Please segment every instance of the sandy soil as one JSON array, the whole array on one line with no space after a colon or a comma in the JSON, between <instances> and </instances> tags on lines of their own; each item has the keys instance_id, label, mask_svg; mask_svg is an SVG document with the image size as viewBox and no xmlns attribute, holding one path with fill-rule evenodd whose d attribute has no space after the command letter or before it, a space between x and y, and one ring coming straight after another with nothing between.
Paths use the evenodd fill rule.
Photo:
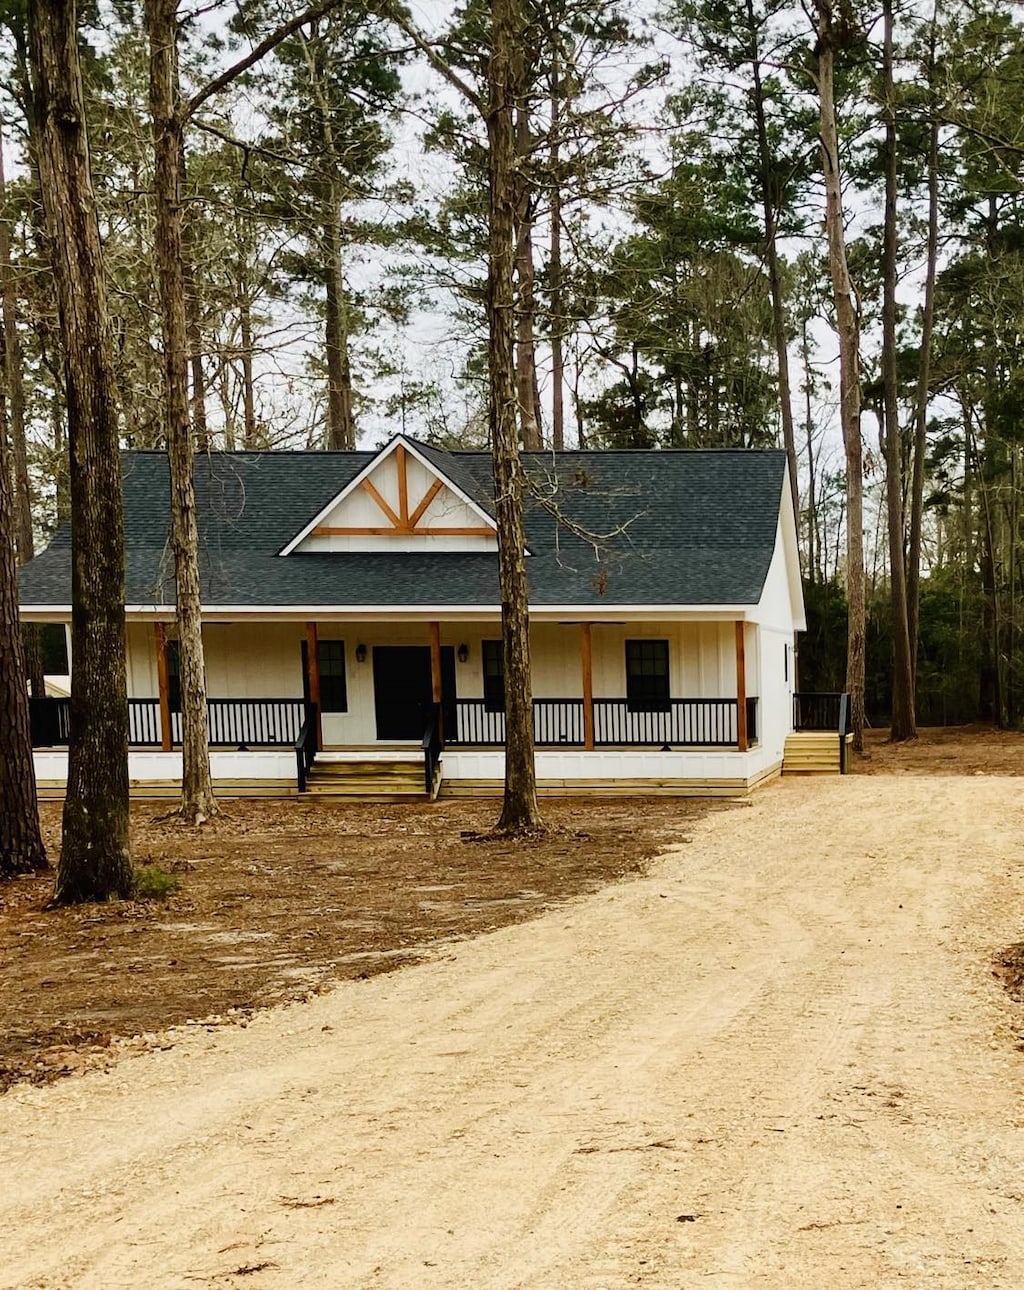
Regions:
<instances>
[{"instance_id":1,"label":"sandy soil","mask_svg":"<svg viewBox=\"0 0 1024 1290\"><path fill-rule=\"evenodd\" d=\"M1020 935L1024 906L1024 795L1012 778L850 778L776 783L739 809L710 816L645 875L579 898L534 920L437 951L435 960L258 1015L248 1026L175 1035L170 1046L49 1087L16 1086L0 1102L0 1285L7 1287L387 1287L391 1290L621 1290L625 1287L1019 1288L1024 1250L1024 1059L1018 1046L1024 1015L993 977L992 955Z\"/></svg>"},{"instance_id":2,"label":"sandy soil","mask_svg":"<svg viewBox=\"0 0 1024 1290\"><path fill-rule=\"evenodd\" d=\"M852 773L875 774L1003 775L1024 776L1024 735L1016 731L998 730L988 725L970 726L921 728L918 739L900 744L889 743L888 729L866 730L864 756L851 756L850 769Z\"/></svg>"},{"instance_id":3,"label":"sandy soil","mask_svg":"<svg viewBox=\"0 0 1024 1290\"><path fill-rule=\"evenodd\" d=\"M494 802L464 801L394 805L305 800L225 802L222 816L198 830L168 821L165 808L142 802L132 805L132 848L137 864L157 867L181 886L170 898L49 911L53 874L22 878L0 886L0 1090L25 1078L40 1082L115 1060L119 1049L165 1042L161 1031L189 1020L235 1020L269 1004L305 997L339 979L364 977L415 962L423 945L476 934L534 916L555 903L637 870L645 859L688 835L693 822L724 804L663 799L545 802L549 834L521 841L472 836L492 829L498 809ZM50 855L58 854L60 806L44 803L42 814Z\"/></svg>"}]
</instances>

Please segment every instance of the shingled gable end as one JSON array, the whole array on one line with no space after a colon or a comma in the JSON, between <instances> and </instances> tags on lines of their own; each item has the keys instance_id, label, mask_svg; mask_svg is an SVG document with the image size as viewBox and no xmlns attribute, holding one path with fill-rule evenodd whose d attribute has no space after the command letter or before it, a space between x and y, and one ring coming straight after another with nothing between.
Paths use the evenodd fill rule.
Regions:
<instances>
[{"instance_id":1,"label":"shingled gable end","mask_svg":"<svg viewBox=\"0 0 1024 1290\"><path fill-rule=\"evenodd\" d=\"M430 725L441 725L444 748L431 788L445 793L498 791L502 776L503 713L495 520L489 453L446 451L400 435L377 452L209 453L195 459L215 776L238 787L297 791L299 779L340 792L369 784L378 791L426 792L421 744ZM743 791L778 772L792 721L795 632L804 627L797 548L784 454L776 451L524 453L538 777L549 791L651 789L697 794ZM162 453L125 453L126 592L134 781L171 783L178 771L173 579L167 543L168 479ZM22 615L30 621L66 621L70 615L70 538L65 530L21 574ZM294 745L311 709L315 705L316 758L309 776L297 772ZM63 751L39 751L41 778L60 792Z\"/></svg>"}]
</instances>

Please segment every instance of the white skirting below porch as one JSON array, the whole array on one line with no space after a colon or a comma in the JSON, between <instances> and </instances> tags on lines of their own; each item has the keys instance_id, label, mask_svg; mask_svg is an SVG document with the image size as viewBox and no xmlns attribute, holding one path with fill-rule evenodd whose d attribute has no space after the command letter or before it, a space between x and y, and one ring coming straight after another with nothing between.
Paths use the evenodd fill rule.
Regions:
<instances>
[{"instance_id":1,"label":"white skirting below porch","mask_svg":"<svg viewBox=\"0 0 1024 1290\"><path fill-rule=\"evenodd\" d=\"M760 746L747 752L698 750L665 752L653 750L585 751L574 749L537 751L536 762L539 793L549 796L593 795L598 796L664 795L687 796L733 796L742 795L781 772L781 760L773 761ZM211 752L211 766L215 787L225 797L261 796L280 797L297 795L296 762L293 749ZM497 796L502 792L504 773L503 750L447 751L442 756L441 796ZM130 791L133 798L173 798L180 790L182 764L180 751L133 750L129 754ZM67 782L67 750L38 750L34 756L40 798L63 798ZM347 754L338 752L318 755L318 761L342 763ZM373 755L363 752L351 755L362 761ZM385 759L402 755L391 751L380 755Z\"/></svg>"},{"instance_id":2,"label":"white skirting below porch","mask_svg":"<svg viewBox=\"0 0 1024 1290\"><path fill-rule=\"evenodd\" d=\"M743 754L736 751L613 751L543 750L536 753L538 793L549 796L570 796L576 793L598 796L664 795L705 797L742 795L781 772L781 761L770 762L760 747ZM504 754L501 750L473 751L444 751L440 796L493 796L502 793L504 774Z\"/></svg>"},{"instance_id":3,"label":"white skirting below porch","mask_svg":"<svg viewBox=\"0 0 1024 1290\"><path fill-rule=\"evenodd\" d=\"M211 751L211 770L215 786L224 796L287 796L297 794L296 759L293 749L243 751ZM180 792L182 769L182 752L144 751L131 750L129 754L129 775L130 793L133 798L161 798L177 796ZM63 798L66 786L68 755L66 750L46 750L34 752L38 791L41 798Z\"/></svg>"}]
</instances>

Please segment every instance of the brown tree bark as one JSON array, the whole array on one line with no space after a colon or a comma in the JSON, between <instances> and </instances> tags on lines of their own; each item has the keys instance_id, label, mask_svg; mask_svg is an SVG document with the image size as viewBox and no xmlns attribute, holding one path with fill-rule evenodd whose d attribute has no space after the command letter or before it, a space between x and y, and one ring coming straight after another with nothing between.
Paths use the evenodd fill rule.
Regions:
<instances>
[{"instance_id":1,"label":"brown tree bark","mask_svg":"<svg viewBox=\"0 0 1024 1290\"><path fill-rule=\"evenodd\" d=\"M556 36L552 43L550 74L550 125L551 141L549 154L550 214L549 274L550 282L550 318L549 322L552 369L552 446L555 451L562 451L565 445L564 430L565 421L564 402L565 369L563 336L564 318L562 271L562 210L560 180L561 165L560 152L561 108L561 66Z\"/></svg>"},{"instance_id":2,"label":"brown tree bark","mask_svg":"<svg viewBox=\"0 0 1024 1290\"><path fill-rule=\"evenodd\" d=\"M196 279L189 221L185 219L182 228L183 254L183 278L185 294L187 328L188 362L191 381L190 406L196 452L207 452L212 448L206 412L206 382L203 364L202 330L200 320L200 303ZM181 160L181 175L185 174L184 153Z\"/></svg>"},{"instance_id":3,"label":"brown tree bark","mask_svg":"<svg viewBox=\"0 0 1024 1290\"><path fill-rule=\"evenodd\" d=\"M198 529L194 482L194 445L188 392L188 349L182 238L182 172L184 119L177 90L177 0L145 0L150 44L150 103L154 135L155 247L160 293L166 401L166 434L171 500L171 546L174 561L182 707L182 742L183 768L180 812L183 819L198 824L217 813L210 767Z\"/></svg>"},{"instance_id":4,"label":"brown tree bark","mask_svg":"<svg viewBox=\"0 0 1024 1290\"><path fill-rule=\"evenodd\" d=\"M243 409L243 441L245 448L250 449L258 447L256 421L253 364L253 338L251 312L248 287L243 283L241 269L239 275L239 304L240 356L242 379Z\"/></svg>"},{"instance_id":5,"label":"brown tree bark","mask_svg":"<svg viewBox=\"0 0 1024 1290\"><path fill-rule=\"evenodd\" d=\"M820 542L818 533L816 464L814 448L814 433L815 425L813 416L810 353L808 321L805 317L801 325L801 352L804 374L804 428L808 474L807 505L806 511L807 519L807 578L812 585L818 580L820 553ZM822 581L827 580L822 573Z\"/></svg>"},{"instance_id":6,"label":"brown tree bark","mask_svg":"<svg viewBox=\"0 0 1024 1290\"><path fill-rule=\"evenodd\" d=\"M63 337L71 475L72 560L72 695L68 775L55 903L69 903L129 896L132 886L128 833L127 713L124 623L123 521L114 366L106 306L102 251L89 162L75 5L67 0L35 0L29 8L34 102L42 193Z\"/></svg>"},{"instance_id":7,"label":"brown tree bark","mask_svg":"<svg viewBox=\"0 0 1024 1290\"><path fill-rule=\"evenodd\" d=\"M932 118L930 122L927 166L928 208L926 243L926 270L922 311L920 349L915 409L912 476L910 490L910 515L907 554L907 612L912 666L916 681L919 629L925 460L927 445L928 404L931 380L931 355L934 327L938 248L938 161L939 127L935 114L935 104L931 101ZM930 25L928 59L928 84L934 94L937 70L936 59L938 0L936 0Z\"/></svg>"},{"instance_id":8,"label":"brown tree bark","mask_svg":"<svg viewBox=\"0 0 1024 1290\"><path fill-rule=\"evenodd\" d=\"M327 447L332 450L349 450L355 447L356 433L349 347L350 330L343 262L344 253L341 220L341 193L338 185L333 179L328 182L322 205L322 232L325 275L325 358L327 370ZM308 41L303 40L303 50L309 78L310 91L320 116L320 129L327 172L333 168L336 146L329 102L325 94L315 50Z\"/></svg>"},{"instance_id":9,"label":"brown tree bark","mask_svg":"<svg viewBox=\"0 0 1024 1290\"><path fill-rule=\"evenodd\" d=\"M772 180L772 155L765 112L761 57L757 37L757 24L752 0L746 0L746 13L752 40L752 97L758 142L758 157L765 236L765 256L768 275L778 376L780 410L784 444L790 475L790 491L798 533L800 526L800 510L797 449L792 404L788 348L788 328L779 268L778 247L778 220Z\"/></svg>"},{"instance_id":10,"label":"brown tree bark","mask_svg":"<svg viewBox=\"0 0 1024 1290\"><path fill-rule=\"evenodd\" d=\"M536 311L536 278L533 241L533 196L528 174L533 142L528 109L521 101L515 110L515 132L517 164L512 175L518 190L516 206L517 268L518 283L516 361L517 387L522 445L525 450L537 450L542 447L540 402L536 365L535 321ZM516 68L516 76L519 92L523 91L525 78L520 66ZM521 63L521 46L517 62Z\"/></svg>"},{"instance_id":11,"label":"brown tree bark","mask_svg":"<svg viewBox=\"0 0 1024 1290\"><path fill-rule=\"evenodd\" d=\"M890 739L896 743L916 738L914 674L909 633L904 541L903 485L904 481L898 401L896 313L897 247L897 148L894 81L893 76L893 19L892 0L883 0L883 90L885 125L885 192L882 259L883 277L883 337L882 354L884 446L886 463L886 486L894 662Z\"/></svg>"},{"instance_id":12,"label":"brown tree bark","mask_svg":"<svg viewBox=\"0 0 1024 1290\"><path fill-rule=\"evenodd\" d=\"M838 134L835 112L834 85L836 41L831 0L815 0L815 20L818 53L817 84L819 99L819 137L826 196L825 218L840 354L840 411L846 464L848 644L846 686L850 694L851 724L854 749L863 750L865 667L865 591L863 517L863 455L860 422L859 321L846 254Z\"/></svg>"},{"instance_id":13,"label":"brown tree bark","mask_svg":"<svg viewBox=\"0 0 1024 1290\"><path fill-rule=\"evenodd\" d=\"M18 587L14 543L15 520L11 481L5 399L0 391L0 750L0 872L0 878L47 868L48 862L40 830L27 689L18 608Z\"/></svg>"},{"instance_id":14,"label":"brown tree bark","mask_svg":"<svg viewBox=\"0 0 1024 1290\"><path fill-rule=\"evenodd\" d=\"M2 320L2 354L4 386L8 403L8 428L13 486L13 521L18 564L25 564L34 557L31 483L28 470L25 419L25 392L16 280L11 261L11 231L14 215L7 210L4 156L3 123L0 119L0 305ZM25 664L32 695L41 698L46 693L38 628L27 623L23 628Z\"/></svg>"},{"instance_id":15,"label":"brown tree bark","mask_svg":"<svg viewBox=\"0 0 1024 1290\"><path fill-rule=\"evenodd\" d=\"M324 237L326 287L325 308L325 353L328 377L328 424L327 447L333 450L349 450L355 448L355 430L351 373L348 344L349 334L347 303L342 261L342 244L339 202L333 193L325 209Z\"/></svg>"},{"instance_id":16,"label":"brown tree bark","mask_svg":"<svg viewBox=\"0 0 1024 1290\"><path fill-rule=\"evenodd\" d=\"M488 66L488 98L485 113L489 150L489 265L488 288L490 426L498 535L506 710L506 735L504 801L498 829L521 833L543 827L536 791L529 628L529 595L525 559L522 466L518 450L515 349L516 177L516 144L514 114L519 88L515 75L516 51L521 38L518 0L491 0L491 48Z\"/></svg>"}]
</instances>

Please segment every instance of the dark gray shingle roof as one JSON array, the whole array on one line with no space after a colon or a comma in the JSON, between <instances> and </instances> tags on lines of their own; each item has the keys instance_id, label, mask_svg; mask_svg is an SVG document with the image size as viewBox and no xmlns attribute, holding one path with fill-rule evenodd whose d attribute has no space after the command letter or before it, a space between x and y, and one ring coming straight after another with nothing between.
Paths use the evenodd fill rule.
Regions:
<instances>
[{"instance_id":1,"label":"dark gray shingle roof","mask_svg":"<svg viewBox=\"0 0 1024 1290\"><path fill-rule=\"evenodd\" d=\"M758 602L773 552L784 478L784 453L770 450L524 454L524 464L532 486L525 514L532 604L572 606L750 604ZM196 489L201 531L203 591L206 605L297 606L493 606L499 602L496 555L485 553L278 553L377 454L371 453L280 452L276 453L213 453L196 458ZM168 488L166 458L161 453L129 452L124 457L127 604L173 604L173 570L167 539ZM21 571L21 601L24 606L70 604L70 535L63 529L46 550ZM493 511L489 454L425 449L423 455L489 511ZM569 523L555 519L553 506Z\"/></svg>"}]
</instances>

